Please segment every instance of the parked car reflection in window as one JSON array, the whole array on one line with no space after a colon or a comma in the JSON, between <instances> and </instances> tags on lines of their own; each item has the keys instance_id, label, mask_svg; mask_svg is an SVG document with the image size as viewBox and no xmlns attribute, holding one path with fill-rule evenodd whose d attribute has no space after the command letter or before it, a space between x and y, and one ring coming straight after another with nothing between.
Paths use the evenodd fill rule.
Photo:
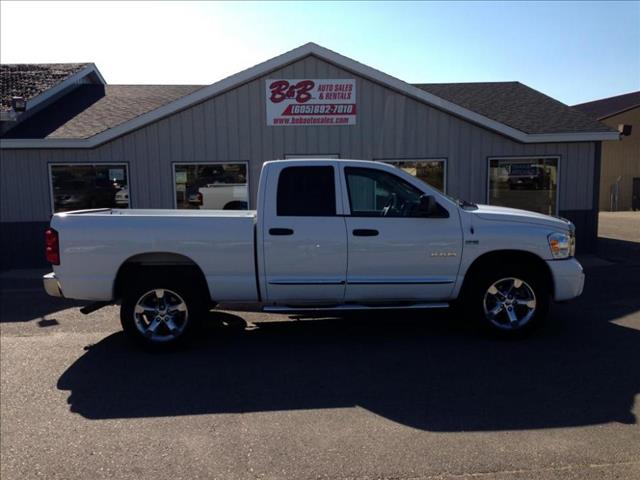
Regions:
<instances>
[{"instance_id":1,"label":"parked car reflection in window","mask_svg":"<svg viewBox=\"0 0 640 480\"><path fill-rule=\"evenodd\" d=\"M98 208L129 208L128 181L126 165L122 164L88 165L84 164L74 165L52 164L50 168L50 176L54 213L65 211Z\"/></svg>"},{"instance_id":2,"label":"parked car reflection in window","mask_svg":"<svg viewBox=\"0 0 640 480\"><path fill-rule=\"evenodd\" d=\"M489 160L489 204L534 211L549 215L557 215L558 157L519 157L517 158L493 158Z\"/></svg>"},{"instance_id":3,"label":"parked car reflection in window","mask_svg":"<svg viewBox=\"0 0 640 480\"><path fill-rule=\"evenodd\" d=\"M177 209L248 210L247 163L219 163L217 164L178 164L174 165L176 205Z\"/></svg>"}]
</instances>

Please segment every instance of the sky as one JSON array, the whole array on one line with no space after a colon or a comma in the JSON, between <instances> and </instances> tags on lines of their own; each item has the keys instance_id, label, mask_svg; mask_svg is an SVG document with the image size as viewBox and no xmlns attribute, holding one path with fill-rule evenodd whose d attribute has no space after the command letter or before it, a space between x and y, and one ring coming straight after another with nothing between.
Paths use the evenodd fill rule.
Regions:
<instances>
[{"instance_id":1,"label":"sky","mask_svg":"<svg viewBox=\"0 0 640 480\"><path fill-rule=\"evenodd\" d=\"M311 41L410 83L502 81L520 81L569 105L640 90L640 2L274 2L34 2L0 1L0 63L94 62L109 84L209 84Z\"/></svg>"}]
</instances>

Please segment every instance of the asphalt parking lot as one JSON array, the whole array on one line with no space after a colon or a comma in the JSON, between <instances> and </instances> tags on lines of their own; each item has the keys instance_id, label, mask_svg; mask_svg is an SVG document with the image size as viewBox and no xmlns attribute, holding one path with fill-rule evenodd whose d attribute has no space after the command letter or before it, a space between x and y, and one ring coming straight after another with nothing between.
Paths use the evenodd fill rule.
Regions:
<instances>
[{"instance_id":1,"label":"asphalt parking lot","mask_svg":"<svg viewBox=\"0 0 640 480\"><path fill-rule=\"evenodd\" d=\"M364 317L309 319L253 313L225 313L210 324L189 350L165 354L147 354L129 345L120 330L116 307L108 307L88 316L80 315L77 303L49 298L43 293L33 271L6 272L0 275L1 479L52 478L68 479L137 478L170 479L220 478L365 479L640 479L640 214L624 217L616 214L602 216L598 256L583 257L588 277L584 295L574 302L554 306L550 322L533 337L516 343L491 339L449 313L412 314L394 313Z\"/></svg>"}]
</instances>

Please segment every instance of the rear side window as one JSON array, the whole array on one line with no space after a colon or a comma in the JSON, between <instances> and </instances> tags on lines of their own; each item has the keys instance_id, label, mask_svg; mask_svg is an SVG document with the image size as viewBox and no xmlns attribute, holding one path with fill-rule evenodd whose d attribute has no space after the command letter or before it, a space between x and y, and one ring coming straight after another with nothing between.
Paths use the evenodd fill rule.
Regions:
<instances>
[{"instance_id":1,"label":"rear side window","mask_svg":"<svg viewBox=\"0 0 640 480\"><path fill-rule=\"evenodd\" d=\"M278 182L277 197L277 216L336 216L336 200L335 191L334 168L330 166L304 166L302 167L287 167L281 171Z\"/></svg>"}]
</instances>

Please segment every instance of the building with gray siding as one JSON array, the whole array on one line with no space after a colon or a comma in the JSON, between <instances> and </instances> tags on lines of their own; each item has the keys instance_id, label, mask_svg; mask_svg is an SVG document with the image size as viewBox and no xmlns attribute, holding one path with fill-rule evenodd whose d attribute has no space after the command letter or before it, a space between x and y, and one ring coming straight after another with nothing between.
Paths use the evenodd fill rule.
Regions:
<instances>
[{"instance_id":1,"label":"building with gray siding","mask_svg":"<svg viewBox=\"0 0 640 480\"><path fill-rule=\"evenodd\" d=\"M566 217L576 224L579 250L593 249L597 231L598 194L601 142L618 140L617 131L518 82L471 84L409 84L319 46L310 43L209 86L146 86L108 85L92 63L57 80L34 97L23 91L24 76L11 76L16 66L2 66L2 138L0 142L0 230L3 269L43 265L43 233L53 212L81 208L255 208L258 181L263 161L301 156L332 156L390 162L419 176L450 194L473 202L513 206ZM288 81L280 106L274 103L274 82ZM315 84L311 98L297 95L310 85L299 83L308 80ZM16 111L14 96L26 100L26 111ZM39 104L38 97L50 92L46 102ZM327 84L323 99L318 92L322 84Z\"/></svg>"}]
</instances>

